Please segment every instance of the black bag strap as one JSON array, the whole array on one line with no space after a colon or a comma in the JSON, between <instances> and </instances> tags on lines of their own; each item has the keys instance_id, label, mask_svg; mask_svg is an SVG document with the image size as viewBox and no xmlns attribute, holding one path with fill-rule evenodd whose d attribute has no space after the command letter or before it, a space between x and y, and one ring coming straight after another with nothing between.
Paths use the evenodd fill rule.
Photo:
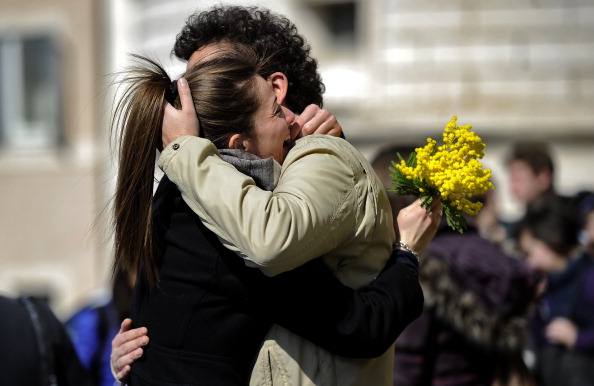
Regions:
<instances>
[{"instance_id":1,"label":"black bag strap","mask_svg":"<svg viewBox=\"0 0 594 386\"><path fill-rule=\"evenodd\" d=\"M43 314L43 310L37 305L35 299L31 297L20 297L18 300L22 303L29 315L33 325L37 339L39 355L41 360L40 364L41 370L41 385L53 386L57 386L57 378L54 369L54 357L53 352L50 346L51 342L47 325L47 321Z\"/></svg>"}]
</instances>

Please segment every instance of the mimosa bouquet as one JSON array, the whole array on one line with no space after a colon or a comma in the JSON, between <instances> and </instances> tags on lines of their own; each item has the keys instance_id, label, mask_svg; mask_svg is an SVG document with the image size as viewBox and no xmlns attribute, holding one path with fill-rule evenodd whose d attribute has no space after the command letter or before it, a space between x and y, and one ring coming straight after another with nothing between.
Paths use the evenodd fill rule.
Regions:
<instances>
[{"instance_id":1,"label":"mimosa bouquet","mask_svg":"<svg viewBox=\"0 0 594 386\"><path fill-rule=\"evenodd\" d=\"M491 176L491 169L484 169L479 159L483 158L485 145L477 134L471 131L472 125L456 126L457 119L455 115L446 126L443 133L443 144L438 147L436 141L431 138L427 138L427 145L416 149L405 161L398 152L399 162L392 162L390 169L394 187L389 190L398 194L416 196L424 200L422 207L429 211L431 207L434 197L440 196L442 203L447 223L451 228L461 233L466 229L468 223L463 214L476 215L482 207L482 203L470 201L473 196L482 194L494 187L490 180Z\"/></svg>"}]
</instances>

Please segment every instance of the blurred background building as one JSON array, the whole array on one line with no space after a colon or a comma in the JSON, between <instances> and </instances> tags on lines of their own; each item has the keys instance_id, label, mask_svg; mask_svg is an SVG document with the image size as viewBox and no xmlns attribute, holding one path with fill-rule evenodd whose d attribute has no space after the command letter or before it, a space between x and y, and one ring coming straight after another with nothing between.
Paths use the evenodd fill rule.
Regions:
<instances>
[{"instance_id":1,"label":"blurred background building","mask_svg":"<svg viewBox=\"0 0 594 386\"><path fill-rule=\"evenodd\" d=\"M496 2L471 0L443 2L427 0L296 0L238 1L233 4L265 6L292 19L311 45L327 88L325 106L339 118L349 140L368 157L389 143L423 143L428 136L438 139L447 121L456 114L460 124L471 124L487 144L485 164L493 170L502 217L512 219L521 215L507 190L503 159L511 143L524 138L550 141L557 166L556 185L564 195L594 189L594 42L594 3L588 0L505 0ZM176 36L189 14L221 2L199 0L0 0L0 277L0 293L46 296L59 316L65 317L90 293L106 285L110 277L109 206L114 174L108 131L113 90L109 89L110 73L123 69L129 51L157 57L174 77L183 72L185 65L169 55Z\"/></svg>"}]
</instances>

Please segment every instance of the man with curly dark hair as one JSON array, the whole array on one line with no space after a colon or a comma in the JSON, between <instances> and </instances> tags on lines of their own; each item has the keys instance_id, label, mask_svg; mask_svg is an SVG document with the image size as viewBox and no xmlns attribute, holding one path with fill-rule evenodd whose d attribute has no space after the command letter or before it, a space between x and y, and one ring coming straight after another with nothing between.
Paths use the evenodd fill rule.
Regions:
<instances>
[{"instance_id":1,"label":"man with curly dark hair","mask_svg":"<svg viewBox=\"0 0 594 386\"><path fill-rule=\"evenodd\" d=\"M191 14L182 30L178 35L172 53L182 61L187 61L188 67L221 51L232 50L239 45L248 47L256 53L258 57L267 60L261 67L260 75L267 80L277 95L278 104L299 114L292 124L292 129L298 132L297 138L311 134L328 134L337 136L342 135L342 128L333 115L327 110L322 108L325 88L317 69L317 61L310 56L311 49L303 37L299 34L295 25L288 19L263 8L234 6L216 6L211 9ZM194 110L183 111L166 104L163 128L187 133L184 127L198 124Z\"/></svg>"},{"instance_id":2,"label":"man with curly dark hair","mask_svg":"<svg viewBox=\"0 0 594 386\"><path fill-rule=\"evenodd\" d=\"M172 52L180 59L193 65L199 56L198 52L211 45L225 41L235 44L242 44L251 47L260 58L271 57L262 68L260 75L267 80L275 72L285 73L289 81L289 90L285 106L296 112L302 111L311 103L322 107L325 88L317 69L317 61L310 56L310 47L305 40L298 32L296 26L289 20L268 10L256 7L218 6L208 11L199 12L190 16L182 30L177 36L175 45Z\"/></svg>"}]
</instances>

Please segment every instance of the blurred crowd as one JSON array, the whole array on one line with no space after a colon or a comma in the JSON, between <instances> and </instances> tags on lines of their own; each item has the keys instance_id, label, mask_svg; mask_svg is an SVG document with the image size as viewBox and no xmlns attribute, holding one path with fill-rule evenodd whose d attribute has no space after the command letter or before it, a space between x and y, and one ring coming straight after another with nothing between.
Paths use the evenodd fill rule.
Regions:
<instances>
[{"instance_id":1,"label":"blurred crowd","mask_svg":"<svg viewBox=\"0 0 594 386\"><path fill-rule=\"evenodd\" d=\"M479 215L468 219L468 229L463 233L454 232L444 224L421 258L419 275L425 298L424 312L396 340L393 385L591 385L594 380L594 193L578 192L572 196L561 196L554 185L554 161L546 143L518 143L512 148L506 161L510 189L514 197L524 205L522 218L514 223L502 222L497 213L498 204L492 193L476 198L485 204ZM129 314L134 278L118 272L113 276L111 293L106 297L91 299L67 320L59 321L45 303L33 298L0 298L1 314L14 316L0 319L3 341L13 343L0 345L0 356L14 361L0 360L0 367L9 384L39 384L114 385L110 369L111 341L118 331L120 324ZM379 151L372 164L388 190L392 186L390 167L398 152L406 158L415 147L393 146ZM416 198L389 194L394 216Z\"/></svg>"},{"instance_id":2,"label":"blurred crowd","mask_svg":"<svg viewBox=\"0 0 594 386\"><path fill-rule=\"evenodd\" d=\"M572 196L561 196L554 185L554 160L546 143L517 143L506 158L507 176L512 195L523 204L523 217L514 223L501 221L497 212L498 205L492 192L478 198L484 205L480 214L469 219L468 229L463 233L453 232L444 223L421 258L420 278L425 298L424 312L396 340L393 385L591 385L594 380L594 193L578 192ZM0 361L4 374L11 374L21 382L29 378L49 377L57 384L114 385L109 365L111 342L124 318L128 317L134 278L116 272L109 296L90 300L67 320L60 322L43 302L29 298L0 298L1 313L15 315L10 321L4 317L0 331L22 347L16 352L13 345L0 345L1 356L17 359L20 366L14 366L11 361ZM377 153L372 164L388 190L392 186L390 167L398 152L406 158L415 148L410 146L390 146ZM416 198L389 193L394 216Z\"/></svg>"},{"instance_id":3,"label":"blurred crowd","mask_svg":"<svg viewBox=\"0 0 594 386\"><path fill-rule=\"evenodd\" d=\"M484 205L480 213L469 220L469 228L462 234L453 232L444 223L421 260L420 279L425 297L424 313L402 333L396 343L394 385L594 385L594 195L589 191L577 192L571 196L560 195L555 187L554 160L548 144L540 142L521 142L511 148L505 162L511 195L523 205L521 219L510 224L498 217L498 205L492 192L480 198ZM388 167L398 151L405 157L415 148L396 146L385 149L377 155L373 163L388 189L391 183ZM397 211L414 198L390 194L393 210Z\"/></svg>"}]
</instances>

